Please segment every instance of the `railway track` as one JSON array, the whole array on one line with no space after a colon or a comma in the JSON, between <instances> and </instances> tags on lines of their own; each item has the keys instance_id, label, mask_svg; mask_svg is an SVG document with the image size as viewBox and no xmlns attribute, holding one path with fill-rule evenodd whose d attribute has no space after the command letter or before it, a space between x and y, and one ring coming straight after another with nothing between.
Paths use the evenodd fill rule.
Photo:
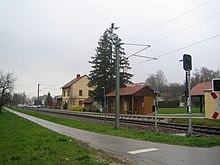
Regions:
<instances>
[{"instance_id":1,"label":"railway track","mask_svg":"<svg viewBox=\"0 0 220 165\"><path fill-rule=\"evenodd\" d=\"M63 117L68 117L73 116L83 118L100 120L113 121L115 120L115 115L113 114L94 113L84 112L76 112L60 110L56 110L40 109L39 112L49 114L61 115ZM120 122L134 125L149 126L154 126L155 122L155 120L154 116L138 115L129 115L121 114L120 117ZM158 126L161 127L179 130L183 131L187 131L188 129L188 124L170 123L167 122L168 117L164 118L165 117L161 118L158 118ZM206 126L192 125L193 129L193 132L197 132L203 134L209 135L213 135L220 136L220 127L210 127Z\"/></svg>"}]
</instances>

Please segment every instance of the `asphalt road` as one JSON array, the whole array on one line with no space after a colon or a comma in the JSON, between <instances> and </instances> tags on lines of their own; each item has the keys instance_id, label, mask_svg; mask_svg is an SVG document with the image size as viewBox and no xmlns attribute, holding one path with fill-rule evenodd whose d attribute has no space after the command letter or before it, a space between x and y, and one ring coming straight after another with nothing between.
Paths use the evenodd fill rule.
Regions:
<instances>
[{"instance_id":1,"label":"asphalt road","mask_svg":"<svg viewBox=\"0 0 220 165\"><path fill-rule=\"evenodd\" d=\"M136 140L105 135L100 134L81 130L69 127L54 123L31 116L7 109L11 112L38 124L49 129L64 135L69 136L73 138L81 141L91 146L96 148L101 149L118 157L128 161L133 164L142 165L203 165L218 165L220 161L220 146L209 148L197 148L180 146L163 144L150 142L146 141Z\"/></svg>"}]
</instances>

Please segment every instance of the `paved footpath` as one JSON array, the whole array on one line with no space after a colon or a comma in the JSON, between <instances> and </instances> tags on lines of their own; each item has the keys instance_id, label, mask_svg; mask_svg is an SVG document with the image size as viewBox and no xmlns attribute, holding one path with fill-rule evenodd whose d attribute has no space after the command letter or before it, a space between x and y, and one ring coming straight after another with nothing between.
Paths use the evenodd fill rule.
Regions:
<instances>
[{"instance_id":1,"label":"paved footpath","mask_svg":"<svg viewBox=\"0 0 220 165\"><path fill-rule=\"evenodd\" d=\"M69 127L54 123L31 116L8 109L7 110L17 115L27 119L49 129L59 133L73 138L81 141L95 148L101 149L112 154L116 155L117 157L126 158L134 164L141 165L202 165L218 165L220 161L220 146L209 148L197 148L180 146L163 144L150 142L117 137L99 134Z\"/></svg>"}]
</instances>

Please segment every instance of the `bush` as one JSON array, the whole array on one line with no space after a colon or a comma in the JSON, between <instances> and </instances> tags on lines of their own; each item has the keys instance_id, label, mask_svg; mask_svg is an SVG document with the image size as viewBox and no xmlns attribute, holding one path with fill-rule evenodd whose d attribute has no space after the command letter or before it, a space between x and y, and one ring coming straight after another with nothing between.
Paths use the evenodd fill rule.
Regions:
<instances>
[{"instance_id":1,"label":"bush","mask_svg":"<svg viewBox=\"0 0 220 165\"><path fill-rule=\"evenodd\" d=\"M63 108L65 111L68 107L67 103L66 102L63 106Z\"/></svg>"},{"instance_id":2,"label":"bush","mask_svg":"<svg viewBox=\"0 0 220 165\"><path fill-rule=\"evenodd\" d=\"M85 109L81 106L73 106L69 109L72 111L83 111Z\"/></svg>"}]
</instances>

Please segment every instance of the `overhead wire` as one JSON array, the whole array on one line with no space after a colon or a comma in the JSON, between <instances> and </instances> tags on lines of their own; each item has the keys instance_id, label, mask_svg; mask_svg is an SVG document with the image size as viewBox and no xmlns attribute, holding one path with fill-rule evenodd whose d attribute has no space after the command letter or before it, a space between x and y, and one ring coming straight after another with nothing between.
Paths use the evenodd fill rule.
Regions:
<instances>
[{"instance_id":1,"label":"overhead wire","mask_svg":"<svg viewBox=\"0 0 220 165\"><path fill-rule=\"evenodd\" d=\"M157 58L166 56L173 53L189 47L191 47L198 44L202 43L215 38L220 37L220 34L217 34L217 35L207 38L191 44L185 46L174 50L160 55L155 58ZM141 64L146 62L147 61L143 61L138 63L137 63L132 66L135 66Z\"/></svg>"},{"instance_id":2,"label":"overhead wire","mask_svg":"<svg viewBox=\"0 0 220 165\"><path fill-rule=\"evenodd\" d=\"M180 30L172 34L166 36L156 41L151 43L150 45L155 45L155 44L167 39L180 33L193 27L200 24L213 18L220 15L220 13L217 13L209 17L194 24ZM141 57L146 58L144 57L148 57L149 56L140 55L136 54L139 53L145 50L144 48L143 50L141 50L132 54L127 57L128 58L132 56ZM150 60L155 59L153 60L158 60L158 57L149 57ZM148 59L147 61L149 61Z\"/></svg>"},{"instance_id":3,"label":"overhead wire","mask_svg":"<svg viewBox=\"0 0 220 165\"><path fill-rule=\"evenodd\" d=\"M180 30L176 32L166 36L158 40L151 43L150 45L153 45L162 41L178 34L195 26L205 22L215 17L220 15L220 13L217 13L211 16L196 23L194 23L194 24Z\"/></svg>"},{"instance_id":4,"label":"overhead wire","mask_svg":"<svg viewBox=\"0 0 220 165\"><path fill-rule=\"evenodd\" d=\"M135 39L141 36L154 30L162 26L175 20L195 10L213 1L214 0L210 0L197 6L181 14L176 16L176 17L170 19L156 26L155 26L152 28L133 37L127 40L128 41L134 40Z\"/></svg>"},{"instance_id":5,"label":"overhead wire","mask_svg":"<svg viewBox=\"0 0 220 165\"><path fill-rule=\"evenodd\" d=\"M191 47L193 46L201 43L215 38L220 37L220 34L217 34L217 35L210 37L200 41L193 43L183 47L177 49L169 52L167 53L162 54L156 57L162 57L170 54L175 52L186 48Z\"/></svg>"},{"instance_id":6,"label":"overhead wire","mask_svg":"<svg viewBox=\"0 0 220 165\"><path fill-rule=\"evenodd\" d=\"M207 4L213 1L214 0L210 0L195 7L190 10L183 13L177 16L162 23L140 34L128 40L129 41L139 37L140 36L152 31L176 19L197 9L202 6ZM151 43L150 45L153 45L162 41L178 34L193 27L211 19L215 17L220 15L220 13L217 13L213 15L192 25L178 31L174 33L164 37L156 41ZM201 41L194 43L178 49L172 51L161 55L153 58L148 59L147 61L149 61L153 59L158 60L158 57L161 57L170 54L179 50L186 49L184 48L190 47L192 46L211 39L214 38L218 37L218 35L211 37L207 39L205 39ZM143 57L148 57L146 56L136 54L139 52L136 52L132 54L128 57L132 56ZM133 65L133 66L146 62L146 61L138 63L137 63Z\"/></svg>"}]
</instances>

